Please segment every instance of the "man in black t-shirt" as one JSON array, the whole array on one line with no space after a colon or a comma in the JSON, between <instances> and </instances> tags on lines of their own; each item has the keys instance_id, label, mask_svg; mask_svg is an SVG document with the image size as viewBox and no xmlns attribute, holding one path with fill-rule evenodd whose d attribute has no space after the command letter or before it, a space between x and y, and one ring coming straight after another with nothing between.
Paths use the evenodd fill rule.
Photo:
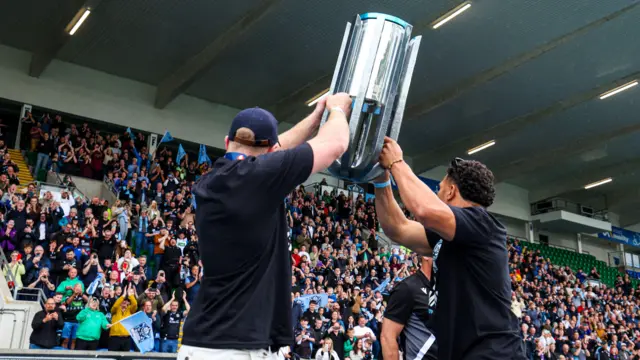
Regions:
<instances>
[{"instance_id":1,"label":"man in black t-shirt","mask_svg":"<svg viewBox=\"0 0 640 360\"><path fill-rule=\"evenodd\" d=\"M427 360L437 360L437 353L436 338L432 331L431 321L433 308L437 301L437 293L431 280L432 258L422 257L421 270L410 276L394 286L389 298L387 308L384 314L384 319L381 336L382 349L385 360L399 360L399 349L402 353L404 359Z\"/></svg>"},{"instance_id":2,"label":"man in black t-shirt","mask_svg":"<svg viewBox=\"0 0 640 360\"><path fill-rule=\"evenodd\" d=\"M517 319L511 310L511 283L509 275L505 227L486 210L493 202L495 195L493 174L483 163L456 158L452 161L436 194L419 178L403 160L402 150L394 140L386 137L379 163L388 171L375 182L376 192L376 212L386 235L401 244L421 254L434 254L433 276L439 296L434 315L434 328L438 346L438 359L524 359ZM390 173L394 178L402 200L407 209L415 216L416 221L407 219L394 197L389 180Z\"/></svg>"},{"instance_id":3,"label":"man in black t-shirt","mask_svg":"<svg viewBox=\"0 0 640 360\"><path fill-rule=\"evenodd\" d=\"M179 305L178 301L173 300L164 305L163 311L167 312L162 316L161 329L161 352L166 353L173 353L177 352L180 327L181 323L184 319L188 312L189 306L185 300L185 305L188 309L183 312L178 311Z\"/></svg>"},{"instance_id":4,"label":"man in black t-shirt","mask_svg":"<svg viewBox=\"0 0 640 360\"><path fill-rule=\"evenodd\" d=\"M204 275L190 315L184 326L183 344L177 359L228 359L239 354L249 357L268 358L294 341L291 325L291 259L288 247L285 200L288 194L312 174L328 167L347 150L349 138L347 118L351 108L351 99L348 94L335 94L320 100L313 113L278 138L276 119L268 111L258 108L242 110L234 119L226 142L227 153L216 161L209 172L204 174L193 187L196 204L196 226ZM328 119L320 129L319 125L326 106L329 113ZM318 127L317 137L307 141Z\"/></svg>"}]
</instances>

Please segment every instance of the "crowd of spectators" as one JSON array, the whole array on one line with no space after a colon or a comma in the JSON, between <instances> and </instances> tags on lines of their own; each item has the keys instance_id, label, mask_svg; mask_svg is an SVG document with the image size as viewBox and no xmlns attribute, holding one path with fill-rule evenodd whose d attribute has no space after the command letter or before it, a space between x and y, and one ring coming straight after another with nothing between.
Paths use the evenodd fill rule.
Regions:
<instances>
[{"instance_id":1,"label":"crowd of spectators","mask_svg":"<svg viewBox=\"0 0 640 360\"><path fill-rule=\"evenodd\" d=\"M3 271L13 273L20 296L28 298L30 289L41 289L47 298L45 309L34 319L31 343L34 348L98 349L123 350L135 348L125 329L117 321L141 309L153 320L156 351L173 352L177 350L180 327L199 289L202 276L195 227L195 206L190 189L192 183L208 168L206 163L198 165L186 155L178 165L171 150L161 147L154 156L148 154L144 134L108 134L95 131L86 123L81 126L63 123L62 117L45 115L37 119L29 112L23 121L26 150L38 153L34 173L42 169L78 176L109 180L118 194L113 204L95 197L89 201L71 196L69 191L62 191L59 200L49 192L37 196L35 187L23 194L14 193L3 209L0 229L2 250L12 258ZM320 358L353 359L372 358L380 352L379 333L385 302L381 291L373 291L389 277L390 286L418 269L418 262L402 250L379 247L374 206L360 196L356 199L300 187L287 198L292 254L292 300L306 294L328 294L329 304L322 307L312 304L305 310L298 301L292 301L293 314L292 323L296 338L290 349L301 358ZM98 277L102 277L95 292L88 293L91 284Z\"/></svg>"},{"instance_id":2,"label":"crowd of spectators","mask_svg":"<svg viewBox=\"0 0 640 360\"><path fill-rule=\"evenodd\" d=\"M35 186L29 186L22 194L16 191L19 169L11 160L4 144L0 142L0 155L4 159L0 172L0 246L11 259L3 271L12 273L21 296L29 296L29 289L41 289L48 298L44 310L34 318L31 347L45 348L135 350L128 333L117 321L137 311L144 311L152 320L157 352L175 352L179 345L180 328L199 289L202 276L195 227L195 205L189 188L208 167L184 157L178 164L171 150L162 147L155 155L148 154L144 134L101 134L86 123L81 126L65 124L60 116L35 118L29 113L24 120L27 150L38 152L35 174L40 169L111 181L118 198L112 205L103 199L75 199L65 190L57 201L51 193L37 195ZM360 196L355 197L331 193L320 185L313 188L299 187L287 197L292 263L292 326L295 335L290 350L302 359L374 359L381 353L379 340L388 291L398 282L419 269L419 260L409 252L380 242L374 204ZM596 269L574 272L568 267L557 267L516 240L508 243L513 288L512 309L520 320L523 344L529 359L623 359L640 358L640 301L628 278L620 278L614 288L589 286L585 279L599 279ZM295 299L308 294L327 294L328 303L310 302L307 310ZM90 284L98 277L102 277L95 292L87 293Z\"/></svg>"},{"instance_id":3,"label":"crowd of spectators","mask_svg":"<svg viewBox=\"0 0 640 360\"><path fill-rule=\"evenodd\" d=\"M554 266L537 251L528 250L525 242L515 241L509 243L510 265L513 291L512 310L521 321L521 334L528 359L640 359L640 328L638 324L640 317L640 289L634 289L628 275L618 276L612 289L599 282L600 276L596 268L574 271L568 267Z\"/></svg>"}]
</instances>

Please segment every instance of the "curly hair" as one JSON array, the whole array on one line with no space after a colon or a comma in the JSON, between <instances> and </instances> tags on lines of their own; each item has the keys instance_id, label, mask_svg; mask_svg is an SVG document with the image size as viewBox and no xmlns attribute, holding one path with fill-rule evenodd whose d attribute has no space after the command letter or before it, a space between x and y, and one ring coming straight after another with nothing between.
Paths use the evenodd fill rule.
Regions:
<instances>
[{"instance_id":1,"label":"curly hair","mask_svg":"<svg viewBox=\"0 0 640 360\"><path fill-rule=\"evenodd\" d=\"M485 165L480 162L473 160L464 160L456 158L451 164L447 170L447 175L457 186L461 195L464 199L478 204L486 208L493 204L495 196L494 181L494 175Z\"/></svg>"}]
</instances>

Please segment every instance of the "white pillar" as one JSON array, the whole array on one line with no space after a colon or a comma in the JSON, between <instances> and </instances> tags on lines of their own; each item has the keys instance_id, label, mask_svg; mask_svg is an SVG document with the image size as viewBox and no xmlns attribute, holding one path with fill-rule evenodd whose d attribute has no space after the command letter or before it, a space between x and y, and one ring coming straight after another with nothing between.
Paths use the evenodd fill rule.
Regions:
<instances>
[{"instance_id":1,"label":"white pillar","mask_svg":"<svg viewBox=\"0 0 640 360\"><path fill-rule=\"evenodd\" d=\"M577 249L578 253L582 254L582 242L581 235L579 232L577 235Z\"/></svg>"},{"instance_id":2,"label":"white pillar","mask_svg":"<svg viewBox=\"0 0 640 360\"><path fill-rule=\"evenodd\" d=\"M527 222L524 224L525 228L525 232L527 235L529 241L533 243L536 243L534 231L532 222Z\"/></svg>"},{"instance_id":3,"label":"white pillar","mask_svg":"<svg viewBox=\"0 0 640 360\"><path fill-rule=\"evenodd\" d=\"M20 144L22 128L22 119L25 118L27 112L32 112L32 106L28 104L23 104L21 111L20 118L19 118L17 131L16 138L14 146L15 149L20 149Z\"/></svg>"}]
</instances>

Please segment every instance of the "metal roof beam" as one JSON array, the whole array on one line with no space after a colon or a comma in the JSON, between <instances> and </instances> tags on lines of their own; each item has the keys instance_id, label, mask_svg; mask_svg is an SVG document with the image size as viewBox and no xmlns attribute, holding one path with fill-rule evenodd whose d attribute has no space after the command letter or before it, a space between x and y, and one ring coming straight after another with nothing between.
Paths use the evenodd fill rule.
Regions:
<instances>
[{"instance_id":1,"label":"metal roof beam","mask_svg":"<svg viewBox=\"0 0 640 360\"><path fill-rule=\"evenodd\" d=\"M524 53L497 66L482 72L453 86L449 89L439 93L425 102L408 107L405 116L405 121L409 121L418 116L434 109L457 97L477 85L487 82L512 70L531 60L536 58L573 39L586 33L591 30L628 12L640 5L640 3L634 3L624 8L550 41L529 52ZM329 86L333 73L328 73L303 86L268 108L272 108L279 119L286 119L298 111L304 102ZM432 19L426 19L414 26L414 33L419 34L430 28Z\"/></svg>"},{"instance_id":2,"label":"metal roof beam","mask_svg":"<svg viewBox=\"0 0 640 360\"><path fill-rule=\"evenodd\" d=\"M606 143L616 138L632 134L636 132L640 131L640 123L638 123L604 133L600 133L594 136L586 137L581 138L560 147L545 150L533 152L531 156L524 157L510 162L502 166L496 167L492 167L493 172L497 182L502 182L515 177L525 175L559 160L580 154L598 148L601 144Z\"/></svg>"},{"instance_id":3,"label":"metal roof beam","mask_svg":"<svg viewBox=\"0 0 640 360\"><path fill-rule=\"evenodd\" d=\"M33 53L28 71L29 76L39 78L56 56L60 50L72 37L66 30L71 21L77 20L82 13L87 9L94 10L99 4L101 0L73 0L60 2L61 13L55 26L57 31L42 35L48 38L45 42L46 45L41 47L39 51Z\"/></svg>"},{"instance_id":4,"label":"metal roof beam","mask_svg":"<svg viewBox=\"0 0 640 360\"><path fill-rule=\"evenodd\" d=\"M591 30L598 27L627 13L640 5L640 3L637 2L588 24L551 40L532 50L528 51L508 60L497 66L488 69L472 77L465 79L451 87L429 98L422 103L411 106L406 110L405 118L409 120L418 118L421 115L429 112L445 104L471 89L499 77L524 64L539 57L552 50L576 38L585 34Z\"/></svg>"},{"instance_id":5,"label":"metal roof beam","mask_svg":"<svg viewBox=\"0 0 640 360\"><path fill-rule=\"evenodd\" d=\"M537 188L530 191L529 196L531 203L554 197L573 191L583 189L585 185L609 177L615 178L625 176L637 172L640 167L640 158L629 161L620 162L594 169L589 167L587 162L582 170L573 172L569 172L564 176L542 184Z\"/></svg>"},{"instance_id":6,"label":"metal roof beam","mask_svg":"<svg viewBox=\"0 0 640 360\"><path fill-rule=\"evenodd\" d=\"M257 5L210 43L199 53L191 57L164 79L160 83L157 88L155 102L155 107L161 109L165 107L179 95L183 92L202 74L209 69L222 53L229 47L238 41L252 26L258 22L282 0L261 0Z\"/></svg>"},{"instance_id":7,"label":"metal roof beam","mask_svg":"<svg viewBox=\"0 0 640 360\"><path fill-rule=\"evenodd\" d=\"M581 93L573 95L568 98L559 101L549 106L495 125L482 131L478 132L466 137L455 140L445 145L414 157L414 166L417 173L441 164L457 156L464 154L468 149L493 139L497 140L508 137L524 127L537 123L546 118L574 107L595 98L602 93L640 77L640 71L636 71L613 82L602 84L598 86Z\"/></svg>"}]
</instances>

